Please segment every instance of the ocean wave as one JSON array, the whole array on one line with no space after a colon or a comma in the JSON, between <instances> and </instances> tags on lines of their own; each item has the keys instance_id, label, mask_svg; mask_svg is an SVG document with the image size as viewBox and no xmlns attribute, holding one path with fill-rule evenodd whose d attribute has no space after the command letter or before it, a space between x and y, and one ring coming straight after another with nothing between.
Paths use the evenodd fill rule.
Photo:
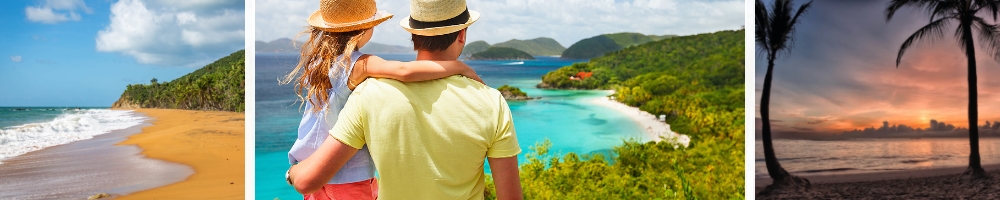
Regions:
<instances>
[{"instance_id":1,"label":"ocean wave","mask_svg":"<svg viewBox=\"0 0 1000 200\"><path fill-rule=\"evenodd\" d=\"M0 161L19 155L49 147L92 138L98 135L110 132L114 130L119 130L142 124L146 118L135 115L130 111L99 109L90 109L88 110L70 110L66 111L50 121L39 123L33 123L8 127L0 131Z\"/></svg>"}]
</instances>

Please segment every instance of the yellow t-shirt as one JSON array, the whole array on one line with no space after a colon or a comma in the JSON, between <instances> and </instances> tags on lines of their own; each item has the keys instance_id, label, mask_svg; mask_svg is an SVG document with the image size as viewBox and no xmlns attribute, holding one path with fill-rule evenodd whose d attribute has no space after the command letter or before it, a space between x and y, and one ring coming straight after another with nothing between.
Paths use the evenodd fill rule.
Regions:
<instances>
[{"instance_id":1,"label":"yellow t-shirt","mask_svg":"<svg viewBox=\"0 0 1000 200\"><path fill-rule=\"evenodd\" d=\"M471 79L458 75L436 80L404 84L396 80L369 78L354 90L340 114L339 119L330 132L333 137L347 145L358 149L367 143L379 175L379 199L482 199L485 186L484 161L486 157L497 158L516 156L521 150L518 145L510 111L506 102L498 91Z\"/></svg>"}]
</instances>

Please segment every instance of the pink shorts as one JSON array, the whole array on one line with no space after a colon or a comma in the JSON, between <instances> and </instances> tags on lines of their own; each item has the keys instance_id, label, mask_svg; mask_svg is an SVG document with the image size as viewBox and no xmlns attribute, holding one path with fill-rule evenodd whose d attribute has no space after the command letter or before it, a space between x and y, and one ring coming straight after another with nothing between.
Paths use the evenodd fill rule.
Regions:
<instances>
[{"instance_id":1,"label":"pink shorts","mask_svg":"<svg viewBox=\"0 0 1000 200\"><path fill-rule=\"evenodd\" d=\"M312 194L304 195L304 200L373 200L377 199L378 187L377 180L374 178L357 182L342 184L326 184L318 191Z\"/></svg>"}]
</instances>

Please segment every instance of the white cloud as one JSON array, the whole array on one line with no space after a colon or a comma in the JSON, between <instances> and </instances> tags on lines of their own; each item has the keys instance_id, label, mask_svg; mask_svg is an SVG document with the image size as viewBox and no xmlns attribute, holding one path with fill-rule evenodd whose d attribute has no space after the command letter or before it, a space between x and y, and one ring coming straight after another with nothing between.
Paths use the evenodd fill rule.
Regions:
<instances>
[{"instance_id":1,"label":"white cloud","mask_svg":"<svg viewBox=\"0 0 1000 200\"><path fill-rule=\"evenodd\" d=\"M46 0L41 6L27 6L25 9L25 15L29 21L50 24L54 24L66 21L79 21L82 17L75 11L78 9L83 11L89 14L93 13L92 9L86 6L86 4L81 0Z\"/></svg>"},{"instance_id":2,"label":"white cloud","mask_svg":"<svg viewBox=\"0 0 1000 200\"><path fill-rule=\"evenodd\" d=\"M654 0L634 0L630 1L614 0L468 0L469 9L482 13L481 19L469 28L469 41L484 40L492 44L512 39L529 39L539 37L552 37L566 47L580 40L605 33L628 32L661 35L669 34L686 35L726 30L739 29L744 23L744 1L734 0L704 1ZM265 41L293 37L307 25L305 21L309 14L318 9L318 1L256 0L256 40ZM387 44L410 46L410 34L398 26L399 21L409 15L409 1L376 0L379 10L387 10L396 16L377 27L372 41Z\"/></svg>"},{"instance_id":3,"label":"white cloud","mask_svg":"<svg viewBox=\"0 0 1000 200\"><path fill-rule=\"evenodd\" d=\"M20 56L10 56L10 59L14 62L20 62L22 61L22 57Z\"/></svg>"},{"instance_id":4,"label":"white cloud","mask_svg":"<svg viewBox=\"0 0 1000 200\"><path fill-rule=\"evenodd\" d=\"M201 66L242 48L244 41L244 11L242 6L231 6L227 4L185 4L154 2L147 3L141 0L121 0L111 5L111 23L98 33L96 40L96 47L98 51L109 52L119 52L134 57L139 63L161 65Z\"/></svg>"}]
</instances>

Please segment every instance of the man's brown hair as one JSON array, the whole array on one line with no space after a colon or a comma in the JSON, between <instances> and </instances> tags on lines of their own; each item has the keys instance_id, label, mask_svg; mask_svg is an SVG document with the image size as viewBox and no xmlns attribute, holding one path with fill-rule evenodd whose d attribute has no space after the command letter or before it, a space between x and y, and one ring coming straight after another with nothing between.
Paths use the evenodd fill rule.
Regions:
<instances>
[{"instance_id":1,"label":"man's brown hair","mask_svg":"<svg viewBox=\"0 0 1000 200\"><path fill-rule=\"evenodd\" d=\"M462 30L447 34L443 35L433 36L424 36L412 34L411 39L414 46L414 50L420 51L421 50L434 52L439 51L443 51L447 49L450 45L456 41L460 32L466 30L462 28Z\"/></svg>"}]
</instances>

